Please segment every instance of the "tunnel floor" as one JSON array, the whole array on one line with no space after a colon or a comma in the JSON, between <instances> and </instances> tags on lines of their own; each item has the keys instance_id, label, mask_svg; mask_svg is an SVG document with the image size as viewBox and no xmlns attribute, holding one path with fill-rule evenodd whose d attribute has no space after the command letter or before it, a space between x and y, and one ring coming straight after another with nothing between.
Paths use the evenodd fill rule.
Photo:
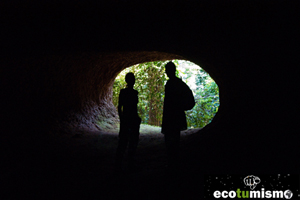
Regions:
<instances>
[{"instance_id":1,"label":"tunnel floor","mask_svg":"<svg viewBox=\"0 0 300 200\"><path fill-rule=\"evenodd\" d=\"M121 174L114 172L114 163L115 153L118 141L118 134L109 132L85 132L87 131L68 134L59 137L48 138L37 146L31 145L25 145L26 149L13 156L15 160L9 160L11 167L9 169L5 169L4 180L7 180L4 192L5 197L13 199L21 197L26 198L57 199L64 198L69 199L73 198L78 199L116 199L125 197L129 199L161 199L166 198L181 199L190 196L199 197L202 187L199 182L199 178L192 173L191 166L187 166L183 159L181 159L180 172L173 173L169 173L165 170L166 160L166 155L163 134L141 134L136 155L138 170L133 172L126 171L126 156L125 159L125 172ZM192 129L181 132L181 157L185 157L184 147L190 136L201 133L200 129ZM198 184L191 184L192 181L198 180Z\"/></svg>"},{"instance_id":2,"label":"tunnel floor","mask_svg":"<svg viewBox=\"0 0 300 200\"><path fill-rule=\"evenodd\" d=\"M141 135L136 157L139 170L135 172L121 174L115 173L113 166L118 139L117 134L86 131L69 134L57 133L51 137L29 138L25 135L17 139L7 140L5 150L1 152L1 187L0 199L201 199L203 195L205 174L246 174L250 173L262 174L266 172L271 173L296 173L299 169L292 158L298 158L297 134L292 138L295 143L288 143L288 138L282 137L272 141L272 148L267 148L263 145L268 138L252 139L256 141L256 150L250 152L243 150L246 144L237 142L236 137L227 137L226 134L210 135L209 129L196 131L189 131L181 133L180 168L176 173L169 173L165 170L166 158L163 134L151 135ZM250 165L254 160L256 165Z\"/></svg>"}]
</instances>

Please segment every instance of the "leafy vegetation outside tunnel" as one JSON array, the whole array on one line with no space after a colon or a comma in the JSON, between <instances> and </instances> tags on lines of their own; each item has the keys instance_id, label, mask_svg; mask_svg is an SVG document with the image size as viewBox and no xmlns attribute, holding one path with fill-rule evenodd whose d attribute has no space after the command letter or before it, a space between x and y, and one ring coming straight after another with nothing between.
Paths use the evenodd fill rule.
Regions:
<instances>
[{"instance_id":1,"label":"leafy vegetation outside tunnel","mask_svg":"<svg viewBox=\"0 0 300 200\"><path fill-rule=\"evenodd\" d=\"M127 72L133 72L136 78L136 82L134 87L139 93L138 113L142 120L142 124L153 125L151 126L161 127L164 96L164 89L167 79L164 66L169 60L164 61L157 61L137 64L123 70L116 78L113 87L113 104L117 109L119 93L121 89L126 87L125 76ZM177 76L187 83L193 92L195 98L196 104L192 110L186 111L186 113L188 128L202 128L211 122L218 110L220 104L219 99L219 90L218 86L212 78L201 68L197 65L191 62L183 60L172 60L177 67Z\"/></svg>"}]
</instances>

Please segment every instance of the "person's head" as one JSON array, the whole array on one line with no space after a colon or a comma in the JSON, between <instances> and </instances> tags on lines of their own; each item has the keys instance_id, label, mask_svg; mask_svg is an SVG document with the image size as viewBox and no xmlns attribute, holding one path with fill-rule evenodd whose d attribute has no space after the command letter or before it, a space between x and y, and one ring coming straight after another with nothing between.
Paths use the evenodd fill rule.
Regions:
<instances>
[{"instance_id":1,"label":"person's head","mask_svg":"<svg viewBox=\"0 0 300 200\"><path fill-rule=\"evenodd\" d=\"M125 79L126 82L128 87L133 87L133 86L135 83L135 77L133 73L131 72L130 72L126 74Z\"/></svg>"},{"instance_id":2,"label":"person's head","mask_svg":"<svg viewBox=\"0 0 300 200\"><path fill-rule=\"evenodd\" d=\"M174 63L170 61L171 62L168 62L165 66L165 70L168 77L171 78L175 77L176 67Z\"/></svg>"}]
</instances>

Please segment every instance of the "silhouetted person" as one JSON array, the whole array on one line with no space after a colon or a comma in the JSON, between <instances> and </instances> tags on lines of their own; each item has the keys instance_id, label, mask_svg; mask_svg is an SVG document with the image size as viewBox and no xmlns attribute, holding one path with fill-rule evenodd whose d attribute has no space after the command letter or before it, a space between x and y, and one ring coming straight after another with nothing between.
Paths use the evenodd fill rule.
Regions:
<instances>
[{"instance_id":1,"label":"silhouetted person","mask_svg":"<svg viewBox=\"0 0 300 200\"><path fill-rule=\"evenodd\" d=\"M133 169L135 166L134 158L139 138L139 131L141 119L138 115L137 111L138 97L138 92L133 87L135 83L135 78L134 74L130 72L126 74L125 79L127 84L127 88L121 89L119 97L118 112L120 120L120 124L119 141L117 149L116 162L116 169L121 171L122 167L122 161L128 144L128 159L129 169Z\"/></svg>"},{"instance_id":2,"label":"silhouetted person","mask_svg":"<svg viewBox=\"0 0 300 200\"><path fill-rule=\"evenodd\" d=\"M176 67L174 63L168 62L165 66L166 73L169 78L165 86L165 94L163 110L162 128L162 132L164 135L168 158L168 162L167 169L175 169L178 167L179 157L180 135L180 131L187 129L187 125L186 118L183 106L183 95L185 87L188 87L184 82L175 75Z\"/></svg>"}]
</instances>

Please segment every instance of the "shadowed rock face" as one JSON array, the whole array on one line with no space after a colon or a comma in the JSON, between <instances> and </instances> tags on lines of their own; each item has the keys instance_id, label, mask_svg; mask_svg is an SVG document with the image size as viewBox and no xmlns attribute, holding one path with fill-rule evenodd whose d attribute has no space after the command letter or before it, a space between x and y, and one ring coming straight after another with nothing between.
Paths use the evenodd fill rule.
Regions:
<instances>
[{"instance_id":1,"label":"shadowed rock face","mask_svg":"<svg viewBox=\"0 0 300 200\"><path fill-rule=\"evenodd\" d=\"M87 1L78 1L74 4L62 3L53 1L41 3L26 2L19 4L9 1L4 2L0 9L2 23L0 76L1 76L3 135L13 139L16 135L41 135L51 128L56 134L62 130L69 131L78 128L96 129L95 122L98 116L102 116L102 120L115 119L116 113L111 104L111 90L114 79L121 70L134 64L157 60L176 59L187 59L199 65L208 72L218 85L220 90L220 106L219 111L212 123L202 130L203 137L196 136L191 145L191 156L196 163L201 161L202 155L196 153L200 148L203 141L212 147L205 160L209 166L226 165L227 169L240 169L241 165L250 170L255 169L263 171L267 168L293 170L300 168L291 162L300 151L295 147L300 135L297 130L297 105L294 93L298 91L297 82L297 58L295 41L298 36L294 27L298 26L295 20L297 11L298 2L283 3L278 1L263 2L225 1L196 4L192 3L163 3L156 1L146 4L123 1L106 3ZM248 165L249 161L258 165L252 166ZM244 156L248 158L240 160Z\"/></svg>"}]
</instances>

